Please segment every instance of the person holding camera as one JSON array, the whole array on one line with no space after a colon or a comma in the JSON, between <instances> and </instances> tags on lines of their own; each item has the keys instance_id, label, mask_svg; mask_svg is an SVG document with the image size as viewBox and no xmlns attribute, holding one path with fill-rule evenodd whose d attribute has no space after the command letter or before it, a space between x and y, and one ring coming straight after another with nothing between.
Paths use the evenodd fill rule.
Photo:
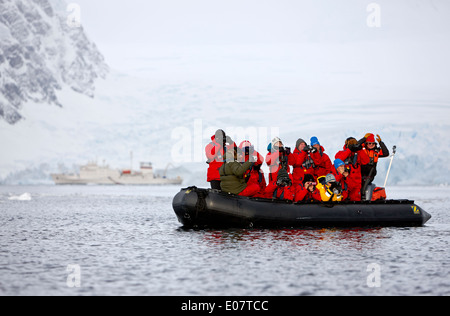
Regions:
<instances>
[{"instance_id":1,"label":"person holding camera","mask_svg":"<svg viewBox=\"0 0 450 316\"><path fill-rule=\"evenodd\" d=\"M258 194L261 197L263 197L265 193L266 183L264 173L261 169L261 167L264 162L264 157L257 152L251 142L246 140L240 143L239 147L241 154L238 158L241 163L250 161L255 164L245 173L244 177L246 180L248 185L255 184L259 186L260 190Z\"/></svg>"},{"instance_id":2,"label":"person holding camera","mask_svg":"<svg viewBox=\"0 0 450 316\"><path fill-rule=\"evenodd\" d=\"M278 174L279 171L284 168L288 174L290 173L289 160L289 156L292 155L290 147L284 147L284 146L280 138L275 137L269 145L268 148L269 153L266 156L266 163L269 167L269 183L277 180Z\"/></svg>"},{"instance_id":3,"label":"person holding camera","mask_svg":"<svg viewBox=\"0 0 450 316\"><path fill-rule=\"evenodd\" d=\"M350 201L361 201L362 177L361 170L362 166L368 164L370 160L367 154L363 149L361 140L358 142L354 137L350 137L346 140L342 151L339 151L335 156L335 158L340 160L345 163L345 169L347 170L348 174L345 181L346 181Z\"/></svg>"},{"instance_id":4,"label":"person holding camera","mask_svg":"<svg viewBox=\"0 0 450 316\"><path fill-rule=\"evenodd\" d=\"M317 137L313 136L310 141L312 146L304 148L308 152L314 163L313 168L314 172L313 176L317 179L328 174L332 172L332 165L331 161L329 157L325 152L324 148L320 143Z\"/></svg>"},{"instance_id":5,"label":"person holding camera","mask_svg":"<svg viewBox=\"0 0 450 316\"><path fill-rule=\"evenodd\" d=\"M293 178L293 182L294 188L302 184L306 173L307 174L313 175L314 171L313 167L314 163L312 159L308 154L308 150L303 150L307 147L307 143L301 138L299 138L296 143L295 151L288 157L288 164L292 166L293 168L292 174Z\"/></svg>"},{"instance_id":6,"label":"person holding camera","mask_svg":"<svg viewBox=\"0 0 450 316\"><path fill-rule=\"evenodd\" d=\"M302 183L296 186L294 202L307 202L322 201L320 193L316 187L317 184L314 178L311 174L305 174L304 178Z\"/></svg>"},{"instance_id":7,"label":"person holding camera","mask_svg":"<svg viewBox=\"0 0 450 316\"><path fill-rule=\"evenodd\" d=\"M288 174L287 170L283 168L277 172L277 179L270 182L265 191L265 198L276 200L288 200L293 201L295 193L292 183L292 175Z\"/></svg>"},{"instance_id":8,"label":"person holding camera","mask_svg":"<svg viewBox=\"0 0 450 316\"><path fill-rule=\"evenodd\" d=\"M335 202L339 202L343 200L342 192L342 188L340 184L336 180L335 176L331 173L324 176L318 177L318 183L316 187L320 193L321 199L324 202L332 201Z\"/></svg>"},{"instance_id":9,"label":"person holding camera","mask_svg":"<svg viewBox=\"0 0 450 316\"><path fill-rule=\"evenodd\" d=\"M333 175L335 176L336 182L340 183L342 190L342 192L343 200L347 200L349 195L348 192L348 186L346 182L347 178L350 174L350 170L346 168L345 164L342 160L338 159L337 158L334 162Z\"/></svg>"},{"instance_id":10,"label":"person holding camera","mask_svg":"<svg viewBox=\"0 0 450 316\"><path fill-rule=\"evenodd\" d=\"M208 169L207 174L207 182L211 182L210 183L212 189L221 190L220 183L220 179L219 168L222 166L225 159L224 157L226 150L227 144L232 146L233 142L229 136L227 136L223 130L219 129L215 133L211 138L211 143L208 144L205 149L205 153L207 158Z\"/></svg>"},{"instance_id":11,"label":"person holding camera","mask_svg":"<svg viewBox=\"0 0 450 316\"><path fill-rule=\"evenodd\" d=\"M226 161L219 169L220 178L221 182L221 187L222 191L242 196L252 197L258 194L260 190L259 185L255 184L248 184L244 177L245 173L255 164L249 161L242 163L238 161L239 150L235 144L233 147L228 149L226 153Z\"/></svg>"}]
</instances>

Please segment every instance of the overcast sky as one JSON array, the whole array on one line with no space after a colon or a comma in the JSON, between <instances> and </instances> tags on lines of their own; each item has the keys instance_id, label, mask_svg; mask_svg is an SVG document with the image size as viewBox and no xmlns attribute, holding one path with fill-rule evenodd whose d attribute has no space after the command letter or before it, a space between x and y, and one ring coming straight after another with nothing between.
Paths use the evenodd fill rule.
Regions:
<instances>
[{"instance_id":1,"label":"overcast sky","mask_svg":"<svg viewBox=\"0 0 450 316\"><path fill-rule=\"evenodd\" d=\"M111 66L115 67L119 59L121 64L127 58L147 56L146 51L155 51L164 46L226 45L231 48L235 45L268 45L284 48L285 43L365 43L383 43L387 41L396 45L401 41L407 45L423 41L434 41L433 45L425 44L420 46L428 52L410 51L423 59L431 51L450 51L449 39L450 25L450 1L444 0L291 0L73 0L81 6L81 21L88 35L98 46ZM381 28L372 28L367 25L367 19L371 13L367 11L368 5L374 2L380 6ZM409 46L405 50L411 50Z\"/></svg>"},{"instance_id":2,"label":"overcast sky","mask_svg":"<svg viewBox=\"0 0 450 316\"><path fill-rule=\"evenodd\" d=\"M296 42L302 40L308 40L337 38L339 40L353 40L375 35L375 31L384 36L419 36L443 31L449 24L450 5L448 0L342 0L336 1L310 0L96 0L75 0L81 7L82 21L91 36L100 43L127 42L142 42L148 44L168 43L172 44L239 43ZM368 28L366 22L368 16L367 7L372 2L378 3L381 9L382 27L376 30Z\"/></svg>"}]
</instances>

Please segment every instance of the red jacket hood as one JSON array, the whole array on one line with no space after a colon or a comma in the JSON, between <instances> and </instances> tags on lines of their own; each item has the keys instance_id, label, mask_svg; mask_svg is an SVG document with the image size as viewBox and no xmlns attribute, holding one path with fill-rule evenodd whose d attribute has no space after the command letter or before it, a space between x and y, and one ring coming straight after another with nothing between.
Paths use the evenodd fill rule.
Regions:
<instances>
[{"instance_id":1,"label":"red jacket hood","mask_svg":"<svg viewBox=\"0 0 450 316\"><path fill-rule=\"evenodd\" d=\"M215 136L214 134L211 138L212 142L220 146L222 146L222 144L219 144L216 140Z\"/></svg>"}]
</instances>

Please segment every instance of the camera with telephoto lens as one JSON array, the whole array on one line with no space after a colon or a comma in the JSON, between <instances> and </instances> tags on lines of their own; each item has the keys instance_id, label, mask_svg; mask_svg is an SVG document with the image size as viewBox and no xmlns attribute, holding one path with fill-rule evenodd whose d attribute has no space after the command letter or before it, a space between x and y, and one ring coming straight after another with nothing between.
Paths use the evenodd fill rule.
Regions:
<instances>
[{"instance_id":1,"label":"camera with telephoto lens","mask_svg":"<svg viewBox=\"0 0 450 316\"><path fill-rule=\"evenodd\" d=\"M341 183L335 182L333 182L330 186L330 190L336 195L338 195L342 193L342 188L340 184Z\"/></svg>"},{"instance_id":2,"label":"camera with telephoto lens","mask_svg":"<svg viewBox=\"0 0 450 316\"><path fill-rule=\"evenodd\" d=\"M254 150L254 146L248 146L250 147L246 146L248 147L244 147L244 152L246 156L250 156L254 154L255 148Z\"/></svg>"},{"instance_id":3,"label":"camera with telephoto lens","mask_svg":"<svg viewBox=\"0 0 450 316\"><path fill-rule=\"evenodd\" d=\"M316 167L314 162L311 158L307 158L303 164L302 165L305 169L314 168Z\"/></svg>"},{"instance_id":4,"label":"camera with telephoto lens","mask_svg":"<svg viewBox=\"0 0 450 316\"><path fill-rule=\"evenodd\" d=\"M288 169L288 157L291 153L291 149L290 147L286 147L282 146L278 148L279 153L280 153L279 157L279 161L282 168L283 169L287 171Z\"/></svg>"},{"instance_id":5,"label":"camera with telephoto lens","mask_svg":"<svg viewBox=\"0 0 450 316\"><path fill-rule=\"evenodd\" d=\"M304 147L303 151L309 154L312 153L316 153L317 151L317 149L316 148L309 145L308 145Z\"/></svg>"},{"instance_id":6,"label":"camera with telephoto lens","mask_svg":"<svg viewBox=\"0 0 450 316\"><path fill-rule=\"evenodd\" d=\"M292 184L292 182L287 171L284 169L280 169L278 173L276 185L277 183L277 186L282 187L291 186Z\"/></svg>"},{"instance_id":7,"label":"camera with telephoto lens","mask_svg":"<svg viewBox=\"0 0 450 316\"><path fill-rule=\"evenodd\" d=\"M291 149L292 148L288 147L281 146L280 148L279 146L279 151L281 155L287 156L291 154Z\"/></svg>"}]
</instances>

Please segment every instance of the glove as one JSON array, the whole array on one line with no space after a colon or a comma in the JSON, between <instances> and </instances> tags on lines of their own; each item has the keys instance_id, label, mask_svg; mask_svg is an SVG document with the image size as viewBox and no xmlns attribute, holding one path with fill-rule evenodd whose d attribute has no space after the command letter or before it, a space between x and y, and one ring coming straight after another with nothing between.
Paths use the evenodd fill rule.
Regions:
<instances>
[{"instance_id":1,"label":"glove","mask_svg":"<svg viewBox=\"0 0 450 316\"><path fill-rule=\"evenodd\" d=\"M371 133L368 133L363 137L367 139L370 135L371 137Z\"/></svg>"},{"instance_id":2,"label":"glove","mask_svg":"<svg viewBox=\"0 0 450 316\"><path fill-rule=\"evenodd\" d=\"M377 138L376 139L378 143L381 143L382 141L380 135L377 134Z\"/></svg>"}]
</instances>

